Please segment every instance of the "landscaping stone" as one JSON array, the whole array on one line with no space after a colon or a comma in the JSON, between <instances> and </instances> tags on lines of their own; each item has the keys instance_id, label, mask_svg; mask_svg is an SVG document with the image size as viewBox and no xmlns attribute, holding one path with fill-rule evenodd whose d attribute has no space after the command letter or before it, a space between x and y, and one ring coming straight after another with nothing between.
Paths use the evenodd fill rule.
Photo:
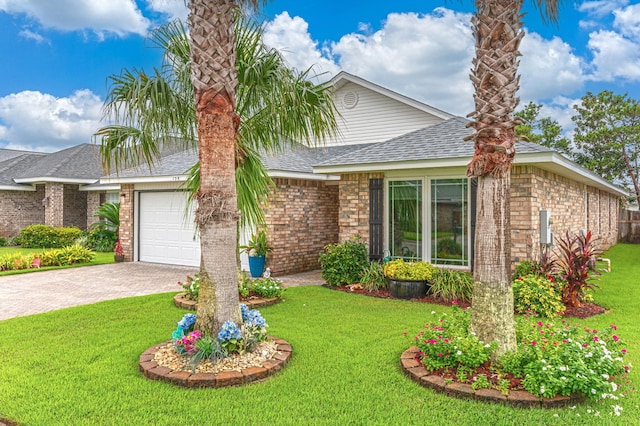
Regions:
<instances>
[{"instance_id":1,"label":"landscaping stone","mask_svg":"<svg viewBox=\"0 0 640 426\"><path fill-rule=\"evenodd\" d=\"M279 302L282 299L276 298L259 298L239 302L246 305L250 309L255 309L272 305ZM175 295L173 299L175 306L182 309L191 310L196 311L197 301L186 299L186 293L182 292Z\"/></svg>"},{"instance_id":2,"label":"landscaping stone","mask_svg":"<svg viewBox=\"0 0 640 426\"><path fill-rule=\"evenodd\" d=\"M270 338L278 343L278 350L272 359L264 361L261 368L255 366L233 371L228 370L215 373L193 373L189 371L176 371L169 368L160 366L154 361L148 361L150 354L153 360L156 351L165 346L169 342L151 347L140 355L139 369L147 379L166 381L175 385L192 388L203 388L237 386L245 384L264 380L282 369L291 357L292 351L291 346L286 340Z\"/></svg>"}]
</instances>

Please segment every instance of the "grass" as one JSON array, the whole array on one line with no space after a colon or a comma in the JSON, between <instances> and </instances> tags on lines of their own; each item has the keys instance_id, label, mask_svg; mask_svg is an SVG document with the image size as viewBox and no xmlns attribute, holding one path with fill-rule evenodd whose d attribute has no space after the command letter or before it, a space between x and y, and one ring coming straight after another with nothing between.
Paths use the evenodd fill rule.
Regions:
<instances>
[{"instance_id":1,"label":"grass","mask_svg":"<svg viewBox=\"0 0 640 426\"><path fill-rule=\"evenodd\" d=\"M634 392L617 402L624 410L621 417L610 416L612 400L581 405L573 409L524 409L449 398L421 387L403 376L399 364L399 356L410 344L402 332L413 335L420 330L432 310L443 311L449 309L440 306L373 298L334 291L321 287L288 288L283 303L262 309L272 334L290 341L294 351L291 361L285 369L265 382L236 388L190 390L144 379L137 370L138 356L149 347L166 340L184 312L174 307L169 294L122 299L31 316L0 321L0 415L30 425L184 425L188 424L369 425L419 424L424 425L629 425L640 424L640 396ZM601 290L595 293L595 300L609 309L608 313L580 322L596 329L612 323L619 325L619 335L628 343L629 359L635 365L640 365L640 330L637 326L640 291L640 246L618 245L608 252L613 271L600 279ZM637 368L631 371L630 380L637 385L640 378Z\"/></svg>"},{"instance_id":2,"label":"grass","mask_svg":"<svg viewBox=\"0 0 640 426\"><path fill-rule=\"evenodd\" d=\"M64 266L56 266L28 269L4 271L0 272L0 276L30 273L49 270L61 269L96 265L114 263L114 257L113 252L94 252L96 257L90 262ZM0 247L0 257L11 254L20 253L26 253L41 252L47 249L36 248L6 247Z\"/></svg>"}]
</instances>

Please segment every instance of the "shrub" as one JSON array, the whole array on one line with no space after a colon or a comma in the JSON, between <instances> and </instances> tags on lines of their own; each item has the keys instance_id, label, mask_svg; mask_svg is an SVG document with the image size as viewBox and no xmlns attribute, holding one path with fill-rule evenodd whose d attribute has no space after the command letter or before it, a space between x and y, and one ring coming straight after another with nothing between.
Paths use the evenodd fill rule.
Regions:
<instances>
[{"instance_id":1,"label":"shrub","mask_svg":"<svg viewBox=\"0 0 640 426\"><path fill-rule=\"evenodd\" d=\"M365 243L361 240L358 235L350 240L343 242L345 243L332 244L325 246L324 252L320 254L319 260L322 271L322 275L328 285L335 286L356 283L360 280L363 268L368 267L368 255Z\"/></svg>"},{"instance_id":2,"label":"shrub","mask_svg":"<svg viewBox=\"0 0 640 426\"><path fill-rule=\"evenodd\" d=\"M361 286L365 289L369 291L377 291L383 289L387 287L387 282L384 275L384 270L382 265L378 262L371 262L368 267L363 268L362 275L360 282Z\"/></svg>"},{"instance_id":3,"label":"shrub","mask_svg":"<svg viewBox=\"0 0 640 426\"><path fill-rule=\"evenodd\" d=\"M475 334L470 333L470 309L463 310L454 305L452 315L443 314L431 323L427 323L424 329L414 338L416 346L420 349L422 362L428 370L436 370L442 368L456 368L460 367L475 368L486 362L497 345L493 343L484 345Z\"/></svg>"},{"instance_id":4,"label":"shrub","mask_svg":"<svg viewBox=\"0 0 640 426\"><path fill-rule=\"evenodd\" d=\"M554 271L565 283L562 289L563 300L566 305L574 307L579 307L581 301L584 297L587 290L592 290L599 287L591 281L594 275L599 275L599 273L595 268L597 255L601 253L593 240L591 230L586 233L571 237L567 231L564 237L558 239L558 260Z\"/></svg>"},{"instance_id":5,"label":"shrub","mask_svg":"<svg viewBox=\"0 0 640 426\"><path fill-rule=\"evenodd\" d=\"M93 252L79 245L72 245L64 248L48 250L40 253L34 254L34 257L41 258L41 267L52 266L66 266L81 263L87 263L91 261L95 255Z\"/></svg>"},{"instance_id":6,"label":"shrub","mask_svg":"<svg viewBox=\"0 0 640 426\"><path fill-rule=\"evenodd\" d=\"M251 281L247 276L246 272L244 271L239 271L238 274L238 290L241 297L245 298L249 296Z\"/></svg>"},{"instance_id":7,"label":"shrub","mask_svg":"<svg viewBox=\"0 0 640 426\"><path fill-rule=\"evenodd\" d=\"M251 284L251 290L255 293L263 297L268 298L280 298L285 290L282 286L282 283L278 280L270 278L255 279Z\"/></svg>"},{"instance_id":8,"label":"shrub","mask_svg":"<svg viewBox=\"0 0 640 426\"><path fill-rule=\"evenodd\" d=\"M456 300L470 302L472 297L473 287L473 278L468 272L444 269L440 269L433 275L429 292L434 296L439 297L448 302Z\"/></svg>"},{"instance_id":9,"label":"shrub","mask_svg":"<svg viewBox=\"0 0 640 426\"><path fill-rule=\"evenodd\" d=\"M528 310L534 312L543 317L551 318L556 316L565 309L559 290L552 280L535 275L526 275L513 281L514 303L516 311L520 313L526 313Z\"/></svg>"},{"instance_id":10,"label":"shrub","mask_svg":"<svg viewBox=\"0 0 640 426\"><path fill-rule=\"evenodd\" d=\"M182 282L178 281L178 285L180 285L186 293L186 299L196 301L198 300L200 284L199 274L194 274L194 276L187 275L186 282Z\"/></svg>"},{"instance_id":11,"label":"shrub","mask_svg":"<svg viewBox=\"0 0 640 426\"><path fill-rule=\"evenodd\" d=\"M34 253L23 254L21 253L12 253L0 257L0 271L27 269L31 267L33 260L36 256Z\"/></svg>"},{"instance_id":12,"label":"shrub","mask_svg":"<svg viewBox=\"0 0 640 426\"><path fill-rule=\"evenodd\" d=\"M512 277L512 281L527 275L534 275L547 277L551 276L556 265L555 260L551 258L548 246L542 250L538 261L532 260L527 260L523 261L515 267L515 271Z\"/></svg>"},{"instance_id":13,"label":"shrub","mask_svg":"<svg viewBox=\"0 0 640 426\"><path fill-rule=\"evenodd\" d=\"M517 322L516 331L519 350L503 355L500 359L500 369L522 379L522 385L526 390L537 396L552 397L559 395L568 396L575 393L594 399L613 394L618 387L614 380L628 371L630 367L625 365L623 359L626 355L627 351L623 342L616 334L617 327L612 325L600 331L569 324L563 320L561 326L543 322L534 316L527 315Z\"/></svg>"},{"instance_id":14,"label":"shrub","mask_svg":"<svg viewBox=\"0 0 640 426\"><path fill-rule=\"evenodd\" d=\"M438 269L429 263L422 261L410 262L406 262L402 259L397 259L387 262L384 266L384 275L390 278L399 280L422 281L429 281L437 271Z\"/></svg>"},{"instance_id":15,"label":"shrub","mask_svg":"<svg viewBox=\"0 0 640 426\"><path fill-rule=\"evenodd\" d=\"M105 227L96 227L86 234L84 242L80 245L91 250L98 252L113 252L118 238L116 232ZM80 243L80 241L76 241L76 243Z\"/></svg>"},{"instance_id":16,"label":"shrub","mask_svg":"<svg viewBox=\"0 0 640 426\"><path fill-rule=\"evenodd\" d=\"M7 239L3 237L0 237L0 247L4 247L7 246Z\"/></svg>"},{"instance_id":17,"label":"shrub","mask_svg":"<svg viewBox=\"0 0 640 426\"><path fill-rule=\"evenodd\" d=\"M82 231L75 227L57 228L47 225L31 225L22 229L17 239L18 244L25 248L60 248L73 245L75 240L82 235Z\"/></svg>"}]
</instances>

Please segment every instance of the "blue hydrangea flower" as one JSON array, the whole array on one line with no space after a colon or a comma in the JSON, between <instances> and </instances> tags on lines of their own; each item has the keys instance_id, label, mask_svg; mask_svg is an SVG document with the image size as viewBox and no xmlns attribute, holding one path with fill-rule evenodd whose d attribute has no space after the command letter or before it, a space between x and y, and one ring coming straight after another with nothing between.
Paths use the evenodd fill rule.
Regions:
<instances>
[{"instance_id":1,"label":"blue hydrangea flower","mask_svg":"<svg viewBox=\"0 0 640 426\"><path fill-rule=\"evenodd\" d=\"M196 315L194 314L185 314L182 319L178 322L178 326L182 328L182 330L186 331L188 330L195 324L196 320Z\"/></svg>"},{"instance_id":2,"label":"blue hydrangea flower","mask_svg":"<svg viewBox=\"0 0 640 426\"><path fill-rule=\"evenodd\" d=\"M267 327L267 323L258 310L251 310L247 313L247 317L245 320L245 324L248 326L254 326L262 328Z\"/></svg>"},{"instance_id":3,"label":"blue hydrangea flower","mask_svg":"<svg viewBox=\"0 0 640 426\"><path fill-rule=\"evenodd\" d=\"M240 304L240 308L243 321L244 322L246 321L249 311L250 311L246 304Z\"/></svg>"},{"instance_id":4,"label":"blue hydrangea flower","mask_svg":"<svg viewBox=\"0 0 640 426\"><path fill-rule=\"evenodd\" d=\"M226 321L223 325L218 335L218 341L223 342L233 339L240 340L242 337L241 331L234 322L230 321Z\"/></svg>"}]
</instances>

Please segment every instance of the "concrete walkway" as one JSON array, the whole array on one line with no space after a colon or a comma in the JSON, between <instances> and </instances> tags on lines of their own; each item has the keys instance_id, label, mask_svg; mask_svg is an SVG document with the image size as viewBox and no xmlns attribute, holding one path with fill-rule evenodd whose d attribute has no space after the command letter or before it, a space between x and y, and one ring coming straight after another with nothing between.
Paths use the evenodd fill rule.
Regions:
<instances>
[{"instance_id":1,"label":"concrete walkway","mask_svg":"<svg viewBox=\"0 0 640 426\"><path fill-rule=\"evenodd\" d=\"M124 262L111 264L38 272L0 277L0 320L55 310L68 307L94 303L106 300L168 292L179 292L180 288L176 282L186 280L186 275L196 273L198 268L138 262ZM304 285L318 285L324 283L318 270L306 273L274 278L281 279L285 287Z\"/></svg>"}]
</instances>

